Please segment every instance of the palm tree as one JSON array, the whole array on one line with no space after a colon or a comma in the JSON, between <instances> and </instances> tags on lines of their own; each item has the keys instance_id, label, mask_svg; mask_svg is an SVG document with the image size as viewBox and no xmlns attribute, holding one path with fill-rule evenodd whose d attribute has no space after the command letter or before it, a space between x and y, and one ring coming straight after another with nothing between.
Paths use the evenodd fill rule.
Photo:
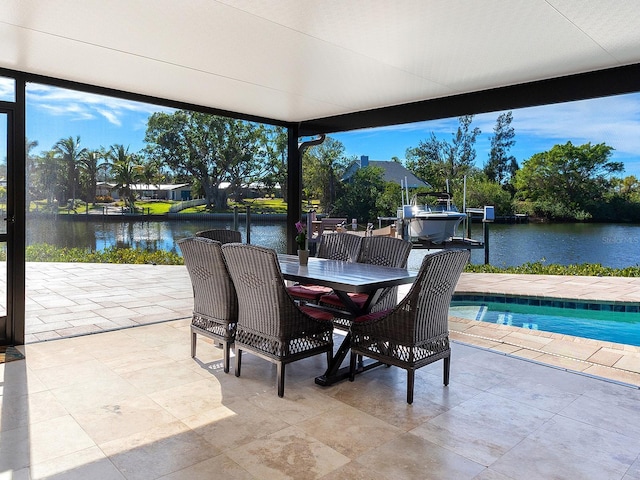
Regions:
<instances>
[{"instance_id":1,"label":"palm tree","mask_svg":"<svg viewBox=\"0 0 640 480\"><path fill-rule=\"evenodd\" d=\"M25 172L26 178L26 201L27 209L29 209L32 195L31 176L35 168L36 158L30 152L39 145L37 140L32 141L25 137L26 166Z\"/></svg>"},{"instance_id":2,"label":"palm tree","mask_svg":"<svg viewBox=\"0 0 640 480\"><path fill-rule=\"evenodd\" d=\"M67 188L65 192L65 198L69 198L69 192L71 195L71 208L75 208L76 192L76 187L78 183L78 165L82 157L85 153L86 149L80 147L80 137L76 135L75 139L71 136L64 139L60 139L54 146L54 150L60 155L67 166Z\"/></svg>"},{"instance_id":3,"label":"palm tree","mask_svg":"<svg viewBox=\"0 0 640 480\"><path fill-rule=\"evenodd\" d=\"M112 165L111 172L120 196L125 201L131 212L135 212L135 193L131 188L131 186L141 181L143 169L137 162L137 155L129 153L127 148L120 144L110 146L109 156L112 161Z\"/></svg>"},{"instance_id":4,"label":"palm tree","mask_svg":"<svg viewBox=\"0 0 640 480\"><path fill-rule=\"evenodd\" d=\"M59 189L59 182L62 170L61 161L54 150L50 150L43 153L35 159L35 164L31 186L38 195L42 196L39 198L46 198L48 205L52 208Z\"/></svg>"},{"instance_id":5,"label":"palm tree","mask_svg":"<svg viewBox=\"0 0 640 480\"><path fill-rule=\"evenodd\" d=\"M142 169L141 176L144 182L148 186L152 185L157 186L164 181L164 177L159 160L149 159L141 165Z\"/></svg>"},{"instance_id":6,"label":"palm tree","mask_svg":"<svg viewBox=\"0 0 640 480\"><path fill-rule=\"evenodd\" d=\"M104 156L104 152L97 150L85 150L79 161L81 169L81 178L83 181L84 187L87 194L86 201L95 204L97 185L97 179L99 171L106 162L99 162Z\"/></svg>"}]
</instances>

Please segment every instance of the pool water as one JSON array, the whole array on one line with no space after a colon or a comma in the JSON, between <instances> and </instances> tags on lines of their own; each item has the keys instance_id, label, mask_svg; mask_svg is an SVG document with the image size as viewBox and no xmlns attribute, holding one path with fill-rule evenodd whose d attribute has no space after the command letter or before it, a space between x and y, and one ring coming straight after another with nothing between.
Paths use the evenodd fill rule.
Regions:
<instances>
[{"instance_id":1,"label":"pool water","mask_svg":"<svg viewBox=\"0 0 640 480\"><path fill-rule=\"evenodd\" d=\"M638 306L617 304L569 302L574 308L538 305L532 305L522 301L522 298L510 302L502 297L500 302L463 300L454 298L450 308L450 315L462 318L535 330L539 330L630 345L640 346L640 313L637 312ZM555 303L563 304L562 300Z\"/></svg>"}]
</instances>

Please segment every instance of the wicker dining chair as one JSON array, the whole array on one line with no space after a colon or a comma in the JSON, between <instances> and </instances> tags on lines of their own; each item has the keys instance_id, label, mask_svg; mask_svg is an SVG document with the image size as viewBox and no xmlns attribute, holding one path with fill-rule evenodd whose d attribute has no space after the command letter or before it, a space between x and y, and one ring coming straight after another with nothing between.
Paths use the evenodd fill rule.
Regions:
<instances>
[{"instance_id":1,"label":"wicker dining chair","mask_svg":"<svg viewBox=\"0 0 640 480\"><path fill-rule=\"evenodd\" d=\"M196 355L197 333L216 340L222 344L224 355L224 372L229 373L230 355L230 346L234 342L238 310L236 292L225 264L221 248L222 244L218 241L200 237L192 237L178 241L192 284L194 297L194 304L191 325L191 353L192 359Z\"/></svg>"},{"instance_id":2,"label":"wicker dining chair","mask_svg":"<svg viewBox=\"0 0 640 480\"><path fill-rule=\"evenodd\" d=\"M356 262L360 249L361 244L363 237L355 234L342 232L336 232L334 233L325 233L321 236L318 248L317 257L328 259L352 262Z\"/></svg>"},{"instance_id":3,"label":"wicker dining chair","mask_svg":"<svg viewBox=\"0 0 640 480\"><path fill-rule=\"evenodd\" d=\"M357 259L361 263L391 267L406 268L409 255L412 247L411 243L399 238L380 236L363 237ZM391 308L397 304L398 292L398 286L385 288L380 294L375 304L371 306L370 311L374 312ZM319 303L341 309L345 309L342 300L334 293L320 296ZM365 293L348 294L356 305L362 307L368 299L369 295ZM348 330L351 324L351 319L334 317L334 327L344 330Z\"/></svg>"},{"instance_id":4,"label":"wicker dining chair","mask_svg":"<svg viewBox=\"0 0 640 480\"><path fill-rule=\"evenodd\" d=\"M200 231L196 233L196 237L202 237L221 242L222 244L231 243L240 243L242 240L240 232L235 230L219 229L210 229L208 230Z\"/></svg>"},{"instance_id":5,"label":"wicker dining chair","mask_svg":"<svg viewBox=\"0 0 640 480\"><path fill-rule=\"evenodd\" d=\"M321 258L351 262L356 262L363 237L349 233L326 233L321 236L316 257ZM317 303L320 297L331 293L332 289L328 287L316 285L305 285L299 284L288 287L289 294L295 299L307 303Z\"/></svg>"},{"instance_id":6,"label":"wicker dining chair","mask_svg":"<svg viewBox=\"0 0 640 480\"><path fill-rule=\"evenodd\" d=\"M451 299L463 268L470 259L470 250L448 250L425 256L416 279L408 293L396 307L355 318L351 326L351 338L350 381L354 380L357 356L365 356L389 365L393 365L407 370L407 403L412 404L415 378L415 370L438 360L444 359L444 386L448 385L450 373L450 357L451 353L449 341L448 314Z\"/></svg>"},{"instance_id":7,"label":"wicker dining chair","mask_svg":"<svg viewBox=\"0 0 640 480\"><path fill-rule=\"evenodd\" d=\"M242 352L246 350L277 365L277 390L280 397L284 396L285 365L289 363L325 352L329 364L333 351L333 327L330 314L312 307L298 305L287 292L275 250L258 246L233 243L222 246L222 251L237 293L239 307L235 343L236 362L235 367L235 375L240 377Z\"/></svg>"}]
</instances>

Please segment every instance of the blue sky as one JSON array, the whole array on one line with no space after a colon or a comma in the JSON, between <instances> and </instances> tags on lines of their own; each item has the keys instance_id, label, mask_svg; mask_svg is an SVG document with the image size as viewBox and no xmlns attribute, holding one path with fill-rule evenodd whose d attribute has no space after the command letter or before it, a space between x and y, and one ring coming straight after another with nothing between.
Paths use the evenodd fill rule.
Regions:
<instances>
[{"instance_id":1,"label":"blue sky","mask_svg":"<svg viewBox=\"0 0 640 480\"><path fill-rule=\"evenodd\" d=\"M535 153L549 150L553 145L570 141L577 145L603 142L615 148L612 159L625 163L625 175L640 176L640 93L626 95L513 110L513 123L516 143L511 152L520 163ZM28 84L27 136L31 140L37 140L39 144L34 153L50 149L58 139L79 135L82 146L90 148L108 147L121 142L133 152L142 150L147 118L155 111L172 111L158 106L34 84ZM440 120L334 134L330 135L343 143L348 156L368 155L371 160L388 160L395 156L404 161L407 148L417 146L421 140L428 140L432 131L440 138L449 140L458 127L458 118ZM477 164L480 168L487 159L490 139L499 112L475 115L472 126L482 129L476 144ZM6 95L6 84L0 83L0 98ZM7 147L0 142L0 155L4 156Z\"/></svg>"},{"instance_id":2,"label":"blue sky","mask_svg":"<svg viewBox=\"0 0 640 480\"><path fill-rule=\"evenodd\" d=\"M575 145L604 143L615 148L611 159L625 163L625 175L635 175L640 178L640 93L612 97L512 110L513 120L511 125L515 131L515 145L510 151L520 164L534 154L549 150L556 144L563 144L570 140ZM429 139L431 131L440 139L451 140L459 125L458 118L445 119L383 128L347 132L331 136L344 143L347 155L368 155L370 160L388 160L394 156L405 160L407 148L418 146L420 141ZM502 111L475 115L471 126L480 128L481 132L476 141L476 163L480 168L487 161L490 148L490 140L496 120Z\"/></svg>"}]
</instances>

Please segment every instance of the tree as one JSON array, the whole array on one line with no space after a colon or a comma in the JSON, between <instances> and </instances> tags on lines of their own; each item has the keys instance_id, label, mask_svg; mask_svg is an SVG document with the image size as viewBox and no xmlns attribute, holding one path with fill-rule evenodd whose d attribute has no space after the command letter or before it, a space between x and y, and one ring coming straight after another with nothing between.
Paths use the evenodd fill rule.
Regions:
<instances>
[{"instance_id":1,"label":"tree","mask_svg":"<svg viewBox=\"0 0 640 480\"><path fill-rule=\"evenodd\" d=\"M109 156L112 161L111 171L113 180L116 182L116 187L120 196L125 202L132 213L135 211L135 191L130 187L142 181L142 166L139 164L137 156L128 152L128 148L120 144L117 144L110 147Z\"/></svg>"},{"instance_id":2,"label":"tree","mask_svg":"<svg viewBox=\"0 0 640 480\"><path fill-rule=\"evenodd\" d=\"M636 203L640 203L640 181L635 176L631 175L623 178L616 178L612 179L612 186L617 194L626 200Z\"/></svg>"},{"instance_id":3,"label":"tree","mask_svg":"<svg viewBox=\"0 0 640 480\"><path fill-rule=\"evenodd\" d=\"M407 168L419 177L424 179L428 182L437 190L446 190L448 182L453 193L457 190L462 190L463 177L473 172L476 153L474 145L477 137L481 132L478 127L471 129L473 114L459 117L459 126L451 141L439 140L432 131L429 141L421 141L417 147L407 149Z\"/></svg>"},{"instance_id":4,"label":"tree","mask_svg":"<svg viewBox=\"0 0 640 480\"><path fill-rule=\"evenodd\" d=\"M342 193L335 203L335 208L338 213L345 216L349 219L356 218L362 223L371 222L380 216L377 202L385 191L384 170L379 167L368 166L359 169L350 177L348 182L344 184Z\"/></svg>"},{"instance_id":5,"label":"tree","mask_svg":"<svg viewBox=\"0 0 640 480\"><path fill-rule=\"evenodd\" d=\"M85 196L86 202L95 204L97 185L97 178L103 162L100 161L104 158L104 152L97 150L86 150L85 148L79 160L80 171L79 180L85 192Z\"/></svg>"},{"instance_id":6,"label":"tree","mask_svg":"<svg viewBox=\"0 0 640 480\"><path fill-rule=\"evenodd\" d=\"M265 145L266 141L265 130L263 126L255 123L236 121L229 123L224 150L227 161L227 171L231 185L231 191L235 199L239 200L250 185L254 183L262 184L268 172L268 166L265 160L266 154Z\"/></svg>"},{"instance_id":7,"label":"tree","mask_svg":"<svg viewBox=\"0 0 640 480\"><path fill-rule=\"evenodd\" d=\"M26 163L25 175L26 189L26 203L28 209L33 195L32 180L32 176L36 166L36 158L31 152L34 148L38 146L38 140L31 141L27 138L25 141Z\"/></svg>"},{"instance_id":8,"label":"tree","mask_svg":"<svg viewBox=\"0 0 640 480\"><path fill-rule=\"evenodd\" d=\"M334 209L338 184L338 180L344 172L349 162L344 153L344 144L330 137L326 137L323 143L305 150L302 161L303 179L303 192L308 199L313 198L318 199L323 210L330 213Z\"/></svg>"},{"instance_id":9,"label":"tree","mask_svg":"<svg viewBox=\"0 0 640 480\"><path fill-rule=\"evenodd\" d=\"M145 139L149 156L162 162L179 175L188 174L200 184L204 192L208 208L225 208L227 203L227 190L220 187L223 182L230 182L236 188L258 169L255 163L262 156L264 138L259 125L239 120L192 111L180 110L172 114L158 112L149 117Z\"/></svg>"},{"instance_id":10,"label":"tree","mask_svg":"<svg viewBox=\"0 0 640 480\"><path fill-rule=\"evenodd\" d=\"M512 177L518 169L518 164L514 156L509 155L509 151L515 144L515 132L511 124L513 118L511 111L498 116L494 129L494 134L490 139L491 145L488 162L484 166L484 172L489 181L497 182L502 185L508 184Z\"/></svg>"},{"instance_id":11,"label":"tree","mask_svg":"<svg viewBox=\"0 0 640 480\"><path fill-rule=\"evenodd\" d=\"M508 215L512 213L512 201L511 194L504 189L499 183L487 179L485 175L481 173L467 177L466 207L482 207L486 205L494 205L496 215ZM459 207L463 206L458 202Z\"/></svg>"},{"instance_id":12,"label":"tree","mask_svg":"<svg viewBox=\"0 0 640 480\"><path fill-rule=\"evenodd\" d=\"M140 177L144 184L157 186L163 182L166 177L162 171L162 165L158 159L147 159L141 163L141 168Z\"/></svg>"},{"instance_id":13,"label":"tree","mask_svg":"<svg viewBox=\"0 0 640 480\"><path fill-rule=\"evenodd\" d=\"M570 141L563 145L556 145L549 151L536 154L524 161L521 169L516 172L515 185L520 199L552 206L559 212L564 212L563 215L583 217L583 214L593 211L612 185L611 175L624 171L622 162L611 162L610 158L613 148L603 143L593 145L589 143L575 147Z\"/></svg>"},{"instance_id":14,"label":"tree","mask_svg":"<svg viewBox=\"0 0 640 480\"><path fill-rule=\"evenodd\" d=\"M279 184L283 200L287 203L288 199L287 181L288 141L287 131L281 127L273 127L265 129L266 143L266 173L263 180L267 188L275 188L276 184Z\"/></svg>"},{"instance_id":15,"label":"tree","mask_svg":"<svg viewBox=\"0 0 640 480\"><path fill-rule=\"evenodd\" d=\"M384 190L378 198L376 202L377 214L376 216L387 217L396 217L398 208L403 202L402 199L402 188L397 182L385 182Z\"/></svg>"},{"instance_id":16,"label":"tree","mask_svg":"<svg viewBox=\"0 0 640 480\"><path fill-rule=\"evenodd\" d=\"M78 175L78 166L81 159L87 150L80 147L80 136L70 137L64 139L60 139L54 146L54 150L60 155L67 167L67 182L64 197L65 200L71 198L71 203L70 208L75 208L76 192L76 188L79 182Z\"/></svg>"},{"instance_id":17,"label":"tree","mask_svg":"<svg viewBox=\"0 0 640 480\"><path fill-rule=\"evenodd\" d=\"M30 188L31 193L35 198L42 199L46 199L48 205L52 205L55 199L61 196L64 191L64 187L61 183L64 177L64 173L62 161L55 150L49 150L34 158L34 164L33 171L31 175Z\"/></svg>"}]
</instances>

